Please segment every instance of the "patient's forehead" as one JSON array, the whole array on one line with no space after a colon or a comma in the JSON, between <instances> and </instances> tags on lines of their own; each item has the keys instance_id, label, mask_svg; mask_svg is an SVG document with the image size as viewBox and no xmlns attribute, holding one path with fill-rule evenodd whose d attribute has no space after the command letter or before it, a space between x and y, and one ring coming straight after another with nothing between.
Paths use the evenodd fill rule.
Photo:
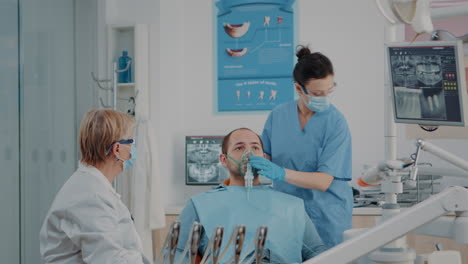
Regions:
<instances>
[{"instance_id":1,"label":"patient's forehead","mask_svg":"<svg viewBox=\"0 0 468 264\"><path fill-rule=\"evenodd\" d=\"M238 130L233 133L232 134L230 138L229 143L230 146L234 146L240 144L246 144L250 145L255 144L261 145L260 140L258 136L253 132L249 130L245 129L240 129L242 130Z\"/></svg>"}]
</instances>

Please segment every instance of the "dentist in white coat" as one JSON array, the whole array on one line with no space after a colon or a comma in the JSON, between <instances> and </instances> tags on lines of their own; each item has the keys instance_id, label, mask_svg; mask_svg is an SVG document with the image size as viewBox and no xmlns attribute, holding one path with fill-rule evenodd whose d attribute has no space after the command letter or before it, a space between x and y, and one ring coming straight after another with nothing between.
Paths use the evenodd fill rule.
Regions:
<instances>
[{"instance_id":1,"label":"dentist in white coat","mask_svg":"<svg viewBox=\"0 0 468 264\"><path fill-rule=\"evenodd\" d=\"M79 168L68 180L57 194L43 223L40 233L40 252L43 259L46 263L144 263L150 263L143 255L141 242L128 209L122 202L112 186L113 180L125 169L129 168L135 160L135 144L133 138L134 121L127 115L113 110L90 110L85 116L81 124L79 137L81 154L81 160Z\"/></svg>"}]
</instances>

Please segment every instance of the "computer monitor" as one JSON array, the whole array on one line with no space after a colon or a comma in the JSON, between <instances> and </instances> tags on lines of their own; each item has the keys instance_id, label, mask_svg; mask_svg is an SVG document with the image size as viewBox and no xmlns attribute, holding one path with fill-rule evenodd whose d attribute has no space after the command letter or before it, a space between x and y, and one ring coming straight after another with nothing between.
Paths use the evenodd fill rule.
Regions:
<instances>
[{"instance_id":1,"label":"computer monitor","mask_svg":"<svg viewBox=\"0 0 468 264\"><path fill-rule=\"evenodd\" d=\"M223 181L229 178L229 170L223 166L219 160L219 155L222 154L222 143L225 136L185 136L186 156L186 185L217 185L223 183ZM259 174L259 180L261 184L266 185L272 184L271 180Z\"/></svg>"},{"instance_id":2,"label":"computer monitor","mask_svg":"<svg viewBox=\"0 0 468 264\"><path fill-rule=\"evenodd\" d=\"M390 86L392 90L395 122L433 126L465 126L462 95L465 91L465 85L463 53L462 41L433 41L431 42L399 43L386 43L390 75Z\"/></svg>"},{"instance_id":3,"label":"computer monitor","mask_svg":"<svg viewBox=\"0 0 468 264\"><path fill-rule=\"evenodd\" d=\"M224 136L186 136L185 140L186 150L186 185L217 185L221 183L226 179L230 177L227 169L223 167L219 160L219 156L222 152L221 150L222 146L221 146Z\"/></svg>"}]
</instances>

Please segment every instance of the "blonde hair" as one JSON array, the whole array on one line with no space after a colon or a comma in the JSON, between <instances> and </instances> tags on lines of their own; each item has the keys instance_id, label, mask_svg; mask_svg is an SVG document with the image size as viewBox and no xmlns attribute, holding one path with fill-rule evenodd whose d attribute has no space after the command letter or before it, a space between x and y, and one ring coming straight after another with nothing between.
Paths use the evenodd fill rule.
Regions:
<instances>
[{"instance_id":1,"label":"blonde hair","mask_svg":"<svg viewBox=\"0 0 468 264\"><path fill-rule=\"evenodd\" d=\"M107 155L106 151L112 144L120 140L129 135L135 124L135 121L128 115L114 110L106 109L93 109L86 113L80 125L79 138L81 156L81 161L89 165L95 165L104 162L106 159Z\"/></svg>"}]
</instances>

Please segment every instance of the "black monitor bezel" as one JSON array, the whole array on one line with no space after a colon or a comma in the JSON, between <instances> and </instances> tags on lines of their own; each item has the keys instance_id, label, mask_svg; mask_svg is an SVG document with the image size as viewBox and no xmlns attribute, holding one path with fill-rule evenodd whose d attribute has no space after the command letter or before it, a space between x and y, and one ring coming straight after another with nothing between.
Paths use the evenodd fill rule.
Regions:
<instances>
[{"instance_id":1,"label":"black monitor bezel","mask_svg":"<svg viewBox=\"0 0 468 264\"><path fill-rule=\"evenodd\" d=\"M465 126L465 111L463 103L464 99L464 94L463 92L466 87L464 78L465 70L461 65L464 59L462 42L458 40L453 40L449 41L438 41L416 42L412 43L406 42L390 43L386 43L385 46L387 57L387 70L389 81L389 87L391 90L391 94L393 110L394 120L395 123L413 124L428 126ZM453 46L455 51L456 60L457 78L459 100L461 116L461 121L426 120L406 118L398 118L397 114L395 92L395 88L393 80L392 67L390 57L390 48L401 47L442 47Z\"/></svg>"}]
</instances>

